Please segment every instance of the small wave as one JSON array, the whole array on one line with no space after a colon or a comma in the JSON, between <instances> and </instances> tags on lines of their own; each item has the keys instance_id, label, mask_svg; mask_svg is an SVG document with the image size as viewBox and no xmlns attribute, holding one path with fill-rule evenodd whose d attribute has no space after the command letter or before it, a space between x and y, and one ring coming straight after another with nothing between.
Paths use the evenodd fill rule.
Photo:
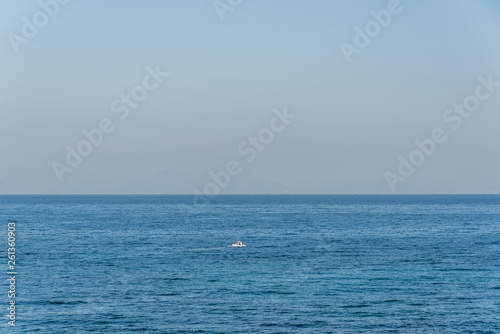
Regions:
<instances>
[{"instance_id":1,"label":"small wave","mask_svg":"<svg viewBox=\"0 0 500 334\"><path fill-rule=\"evenodd\" d=\"M295 294L295 292L281 291L271 290L267 290L269 291L263 291L260 293L267 294L271 294L288 295Z\"/></svg>"},{"instance_id":2,"label":"small wave","mask_svg":"<svg viewBox=\"0 0 500 334\"><path fill-rule=\"evenodd\" d=\"M290 323L286 325L288 325L288 326L300 328L309 326L307 324L299 323Z\"/></svg>"},{"instance_id":3,"label":"small wave","mask_svg":"<svg viewBox=\"0 0 500 334\"><path fill-rule=\"evenodd\" d=\"M278 324L276 323L261 323L263 324L259 324L259 326L264 327L271 327L278 326Z\"/></svg>"},{"instance_id":4,"label":"small wave","mask_svg":"<svg viewBox=\"0 0 500 334\"><path fill-rule=\"evenodd\" d=\"M112 319L119 319L126 318L126 316L121 314L113 314L109 315L109 318Z\"/></svg>"},{"instance_id":5,"label":"small wave","mask_svg":"<svg viewBox=\"0 0 500 334\"><path fill-rule=\"evenodd\" d=\"M61 301L51 301L49 302L40 302L40 304L57 305L69 305L84 304L88 302L83 301L67 301L69 302Z\"/></svg>"},{"instance_id":6,"label":"small wave","mask_svg":"<svg viewBox=\"0 0 500 334\"><path fill-rule=\"evenodd\" d=\"M40 300L36 301L25 301L24 303L32 305L71 305L84 304L88 303L88 302L80 300L74 301L66 301L68 302L62 301L53 301Z\"/></svg>"},{"instance_id":7,"label":"small wave","mask_svg":"<svg viewBox=\"0 0 500 334\"><path fill-rule=\"evenodd\" d=\"M230 245L228 246L223 246L213 247L199 248L191 249L191 251L200 251L215 250L219 250L224 249L232 246L230 246Z\"/></svg>"},{"instance_id":8,"label":"small wave","mask_svg":"<svg viewBox=\"0 0 500 334\"><path fill-rule=\"evenodd\" d=\"M339 306L342 308L361 308L368 307L371 305L365 304L360 304L356 305L347 305Z\"/></svg>"},{"instance_id":9,"label":"small wave","mask_svg":"<svg viewBox=\"0 0 500 334\"><path fill-rule=\"evenodd\" d=\"M189 280L188 278L176 277L163 277L165 278L161 278L161 280L170 281L185 280Z\"/></svg>"}]
</instances>

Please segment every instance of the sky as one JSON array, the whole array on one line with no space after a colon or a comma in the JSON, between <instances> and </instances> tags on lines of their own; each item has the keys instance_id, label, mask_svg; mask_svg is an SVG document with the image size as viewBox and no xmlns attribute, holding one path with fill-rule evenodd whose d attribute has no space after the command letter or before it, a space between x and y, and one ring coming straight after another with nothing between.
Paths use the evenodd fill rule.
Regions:
<instances>
[{"instance_id":1,"label":"sky","mask_svg":"<svg viewBox=\"0 0 500 334\"><path fill-rule=\"evenodd\" d=\"M317 194L500 193L500 130L500 68L500 2L491 0L391 1L206 0L134 1L129 0L1 1L0 21L0 194L136 193L167 194L294 193ZM94 144L82 132L94 133ZM452 108L465 104L468 110Z\"/></svg>"}]
</instances>

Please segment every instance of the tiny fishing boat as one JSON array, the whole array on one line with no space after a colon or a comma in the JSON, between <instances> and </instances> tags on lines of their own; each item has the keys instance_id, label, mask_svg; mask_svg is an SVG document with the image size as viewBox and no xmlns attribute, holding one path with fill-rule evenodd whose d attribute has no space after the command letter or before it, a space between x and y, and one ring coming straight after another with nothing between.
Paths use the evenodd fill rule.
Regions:
<instances>
[{"instance_id":1,"label":"tiny fishing boat","mask_svg":"<svg viewBox=\"0 0 500 334\"><path fill-rule=\"evenodd\" d=\"M245 245L240 241L238 240L236 243L232 243L231 246L234 247L246 247L246 245Z\"/></svg>"}]
</instances>

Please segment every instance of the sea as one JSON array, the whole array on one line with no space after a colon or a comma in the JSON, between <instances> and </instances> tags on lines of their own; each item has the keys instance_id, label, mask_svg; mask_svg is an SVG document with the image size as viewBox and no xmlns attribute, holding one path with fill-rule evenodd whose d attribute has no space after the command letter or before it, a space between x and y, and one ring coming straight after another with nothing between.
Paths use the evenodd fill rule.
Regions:
<instances>
[{"instance_id":1,"label":"sea","mask_svg":"<svg viewBox=\"0 0 500 334\"><path fill-rule=\"evenodd\" d=\"M1 195L0 200L0 284L1 308L0 333L370 333L500 333L500 195L221 195L210 199L208 203L198 203L192 196L84 195ZM15 221L15 326L9 325L9 310L8 223ZM230 247L237 239L247 247Z\"/></svg>"}]
</instances>

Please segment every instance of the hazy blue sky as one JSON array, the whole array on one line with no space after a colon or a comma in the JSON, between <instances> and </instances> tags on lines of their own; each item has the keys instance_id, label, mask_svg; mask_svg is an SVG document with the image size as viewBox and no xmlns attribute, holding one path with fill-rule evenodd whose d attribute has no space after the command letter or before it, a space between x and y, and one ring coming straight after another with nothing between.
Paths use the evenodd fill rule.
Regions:
<instances>
[{"instance_id":1,"label":"hazy blue sky","mask_svg":"<svg viewBox=\"0 0 500 334\"><path fill-rule=\"evenodd\" d=\"M212 181L208 172L223 170L231 159L240 163L242 173L231 177L230 186L220 188L221 193L392 193L383 173L397 173L400 155L407 158L417 147L413 140L429 138L434 128L443 128L448 138L403 182L396 183L394 193L500 193L500 86L455 130L443 118L446 110L475 92L479 76L500 81L500 2L475 0L419 1L401 0L399 13L348 63L340 48L342 42L354 45L355 29L375 20L369 12L387 9L389 1L344 1L244 0L220 19L212 1L122 1L74 0L60 7L57 13L15 52L8 33L22 34L24 16L30 21L41 8L38 1L2 1L1 5L0 102L0 193L190 193ZM102 119L109 118L116 128L60 182L50 165L55 161L65 164L66 146L74 148L85 138L81 130L97 128ZM237 151L240 144L269 125L274 108L283 109L297 116L250 162ZM141 83L149 68L158 66L169 75L123 120L111 108L112 102Z\"/></svg>"}]
</instances>

